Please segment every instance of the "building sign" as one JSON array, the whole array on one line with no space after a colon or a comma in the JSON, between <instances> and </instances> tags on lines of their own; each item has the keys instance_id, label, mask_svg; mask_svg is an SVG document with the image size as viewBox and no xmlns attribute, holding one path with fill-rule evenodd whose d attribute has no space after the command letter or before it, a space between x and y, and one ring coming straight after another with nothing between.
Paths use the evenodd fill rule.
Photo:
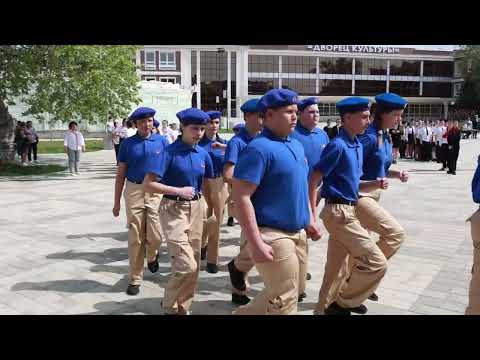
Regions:
<instances>
[{"instance_id":1,"label":"building sign","mask_svg":"<svg viewBox=\"0 0 480 360\"><path fill-rule=\"evenodd\" d=\"M400 49L395 47L387 46L358 45L307 45L307 49L317 52L335 52L358 53L364 53L387 54L393 54L400 53Z\"/></svg>"}]
</instances>

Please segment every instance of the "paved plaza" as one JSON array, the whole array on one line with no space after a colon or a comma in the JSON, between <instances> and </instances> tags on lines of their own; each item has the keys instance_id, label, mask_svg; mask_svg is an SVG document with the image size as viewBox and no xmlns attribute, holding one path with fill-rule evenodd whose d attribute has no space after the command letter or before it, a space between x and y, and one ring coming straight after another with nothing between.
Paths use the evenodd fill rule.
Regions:
<instances>
[{"instance_id":1,"label":"paved plaza","mask_svg":"<svg viewBox=\"0 0 480 360\"><path fill-rule=\"evenodd\" d=\"M161 314L160 302L171 271L164 242L161 248L159 273L151 274L145 267L145 278L139 295L133 297L126 295L128 265L126 220L123 203L120 218L112 218L115 169L114 151L103 151L82 154L81 177L71 177L67 172L48 176L0 178L0 314ZM472 248L469 226L465 221L477 207L472 201L470 185L476 166L480 140L463 140L456 177L437 171L441 166L436 163L420 163L409 160L401 160L395 168L411 171L410 180L406 185L392 180L390 189L383 195L382 204L396 217L406 230L407 240L397 255L392 258L387 274L377 291L379 302L366 301L370 314L463 314L468 300L468 289L472 259ZM198 289L191 310L194 315L232 314L229 276L225 265L238 253L240 227L221 227L220 270L216 275L201 271ZM309 268L312 278L307 284L307 298L299 306L299 314L311 316L322 281L328 235L323 228L325 234L319 242L310 242ZM252 285L251 295L255 295L262 287L262 280L255 271L249 277ZM45 155L39 157L42 163L66 163L63 155Z\"/></svg>"}]
</instances>

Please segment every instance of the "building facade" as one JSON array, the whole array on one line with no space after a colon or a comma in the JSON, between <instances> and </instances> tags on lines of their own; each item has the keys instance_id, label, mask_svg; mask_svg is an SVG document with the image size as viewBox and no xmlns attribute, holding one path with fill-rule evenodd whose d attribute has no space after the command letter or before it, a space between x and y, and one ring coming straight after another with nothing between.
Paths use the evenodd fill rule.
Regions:
<instances>
[{"instance_id":1,"label":"building facade","mask_svg":"<svg viewBox=\"0 0 480 360\"><path fill-rule=\"evenodd\" d=\"M242 117L239 107L244 101L263 94L270 89L280 87L291 89L299 93L300 97L319 96L321 120L338 118L335 103L343 97L354 95L373 98L377 93L394 92L407 98L409 102L404 119L435 119L447 117L449 106L455 105L455 99L461 90L463 81L459 53L451 51L429 51L412 48L395 48L387 46L351 45L218 45L193 46L185 45L171 46L149 45L143 47L137 54L138 74L141 80L175 83L192 91L192 106L207 110L220 110L227 119Z\"/></svg>"}]
</instances>

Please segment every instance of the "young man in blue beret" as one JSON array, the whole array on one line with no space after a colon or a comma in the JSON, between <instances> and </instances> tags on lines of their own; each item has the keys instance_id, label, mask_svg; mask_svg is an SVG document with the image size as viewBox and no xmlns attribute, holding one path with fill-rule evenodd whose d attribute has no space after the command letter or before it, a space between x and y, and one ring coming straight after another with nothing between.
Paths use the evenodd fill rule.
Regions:
<instances>
[{"instance_id":1,"label":"young man in blue beret","mask_svg":"<svg viewBox=\"0 0 480 360\"><path fill-rule=\"evenodd\" d=\"M273 89L265 94L259 102L260 108L264 113L264 130L246 148L241 154L234 171L233 194L237 209L237 214L242 230L242 236L248 243L252 259L263 280L265 287L250 303L237 309L233 314L242 315L252 314L285 315L296 313L299 291L299 284L305 277L305 273L306 253L307 235L316 241L322 236L313 218L308 199L308 165L302 144L289 136L296 126L297 118L297 93L286 89Z\"/></svg>"},{"instance_id":2,"label":"young man in blue beret","mask_svg":"<svg viewBox=\"0 0 480 360\"><path fill-rule=\"evenodd\" d=\"M229 185L228 211L230 216L236 216L235 204L232 197L232 190L231 188L234 169L238 161L239 156L255 136L261 131L263 122L263 115L257 107L259 99L250 99L240 107L244 114L245 126L239 129L239 133L232 138L227 144L224 161L224 168L223 173L224 179ZM228 264L229 273L232 286L232 303L239 305L243 305L251 301L246 294L248 285L247 279L248 273L254 266L253 261L251 260L246 241L241 239L239 254Z\"/></svg>"},{"instance_id":3,"label":"young man in blue beret","mask_svg":"<svg viewBox=\"0 0 480 360\"><path fill-rule=\"evenodd\" d=\"M158 194L145 193L142 183L146 173L145 165L149 158L153 157L163 152L168 143L164 138L156 134L152 134L155 110L150 108L142 107L135 110L129 118L136 123L137 133L123 141L120 146L118 157L118 165L115 186L115 191L113 213L115 217L119 217L121 196L126 180L126 186L124 194L127 217L128 233L129 275L130 282L126 294L133 295L138 294L143 275L144 260L146 255L149 270L153 273L158 271L158 250L161 244L161 230L158 210L162 196Z\"/></svg>"},{"instance_id":4,"label":"young man in blue beret","mask_svg":"<svg viewBox=\"0 0 480 360\"><path fill-rule=\"evenodd\" d=\"M309 175L311 172L313 167L320 159L321 153L330 140L326 132L323 130L317 127L319 120L318 98L314 97L310 97L300 101L298 104L299 116L297 124L294 131L292 132L291 137L297 139L303 145L309 168ZM301 282L299 299L300 303L306 296L305 289L305 282ZM307 278L312 277L307 272Z\"/></svg>"},{"instance_id":5,"label":"young man in blue beret","mask_svg":"<svg viewBox=\"0 0 480 360\"><path fill-rule=\"evenodd\" d=\"M343 125L338 134L326 147L323 152L320 160L313 168L309 181L309 192L311 205L315 206L317 199L317 189L319 182L323 181L321 195L326 200L325 205L320 215L329 234L327 258L323 280L314 314L342 314L349 315L352 311L362 312L362 304L375 290L386 272L387 266L387 260L382 252L370 237L368 231L362 227L356 212L363 162L363 148L356 136L362 134L369 124L370 110L370 104L368 99L356 97L349 97L336 104L340 113ZM345 275L338 273L349 256L355 259L355 264L352 269L351 275L340 294L334 291L337 296L333 299L327 299L336 278ZM383 182L379 180L362 183L362 190L369 188L382 188ZM316 219L316 209L312 208L314 215Z\"/></svg>"}]
</instances>

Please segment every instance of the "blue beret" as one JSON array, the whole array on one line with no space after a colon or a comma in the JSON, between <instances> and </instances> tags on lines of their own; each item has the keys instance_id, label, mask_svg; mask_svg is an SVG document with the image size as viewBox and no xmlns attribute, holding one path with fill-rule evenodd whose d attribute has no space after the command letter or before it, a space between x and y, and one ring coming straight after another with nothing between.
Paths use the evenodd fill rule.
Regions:
<instances>
[{"instance_id":1,"label":"blue beret","mask_svg":"<svg viewBox=\"0 0 480 360\"><path fill-rule=\"evenodd\" d=\"M245 127L245 124L243 123L238 123L240 124L236 124L233 128L233 130L240 130L240 129Z\"/></svg>"},{"instance_id":2,"label":"blue beret","mask_svg":"<svg viewBox=\"0 0 480 360\"><path fill-rule=\"evenodd\" d=\"M318 99L315 97L309 97L309 98L301 100L298 104L298 108L301 112L302 111L307 107L313 105L318 104Z\"/></svg>"},{"instance_id":3,"label":"blue beret","mask_svg":"<svg viewBox=\"0 0 480 360\"><path fill-rule=\"evenodd\" d=\"M216 119L220 119L222 114L220 111L207 111L209 112L205 112L209 115L209 119L211 120Z\"/></svg>"},{"instance_id":4,"label":"blue beret","mask_svg":"<svg viewBox=\"0 0 480 360\"><path fill-rule=\"evenodd\" d=\"M156 120L154 118L153 125L155 128L156 128L160 126L160 123Z\"/></svg>"},{"instance_id":5,"label":"blue beret","mask_svg":"<svg viewBox=\"0 0 480 360\"><path fill-rule=\"evenodd\" d=\"M347 97L347 98L341 100L341 101L337 102L336 106L340 114L362 111L370 110L371 105L369 99L360 97Z\"/></svg>"},{"instance_id":6,"label":"blue beret","mask_svg":"<svg viewBox=\"0 0 480 360\"><path fill-rule=\"evenodd\" d=\"M187 125L195 124L196 125L205 125L210 119L209 115L203 111L197 108L190 108L181 111L176 114L177 117L182 124L186 126Z\"/></svg>"},{"instance_id":7,"label":"blue beret","mask_svg":"<svg viewBox=\"0 0 480 360\"><path fill-rule=\"evenodd\" d=\"M298 100L298 95L293 91L286 89L280 88L278 89L273 89L269 91L259 100L258 107L259 112L264 112L270 108L274 108L296 104L297 104Z\"/></svg>"},{"instance_id":8,"label":"blue beret","mask_svg":"<svg viewBox=\"0 0 480 360\"><path fill-rule=\"evenodd\" d=\"M152 117L154 116L156 112L154 109L146 107L139 107L131 114L129 118L134 121L141 119Z\"/></svg>"},{"instance_id":9,"label":"blue beret","mask_svg":"<svg viewBox=\"0 0 480 360\"><path fill-rule=\"evenodd\" d=\"M259 100L260 99L251 99L247 101L240 107L240 110L244 113L253 113L258 112L258 108L257 107Z\"/></svg>"},{"instance_id":10,"label":"blue beret","mask_svg":"<svg viewBox=\"0 0 480 360\"><path fill-rule=\"evenodd\" d=\"M409 102L402 97L396 94L392 93L384 93L376 96L375 99L377 104L380 105L385 108L393 110L401 110L405 109L405 108L408 103Z\"/></svg>"}]
</instances>

